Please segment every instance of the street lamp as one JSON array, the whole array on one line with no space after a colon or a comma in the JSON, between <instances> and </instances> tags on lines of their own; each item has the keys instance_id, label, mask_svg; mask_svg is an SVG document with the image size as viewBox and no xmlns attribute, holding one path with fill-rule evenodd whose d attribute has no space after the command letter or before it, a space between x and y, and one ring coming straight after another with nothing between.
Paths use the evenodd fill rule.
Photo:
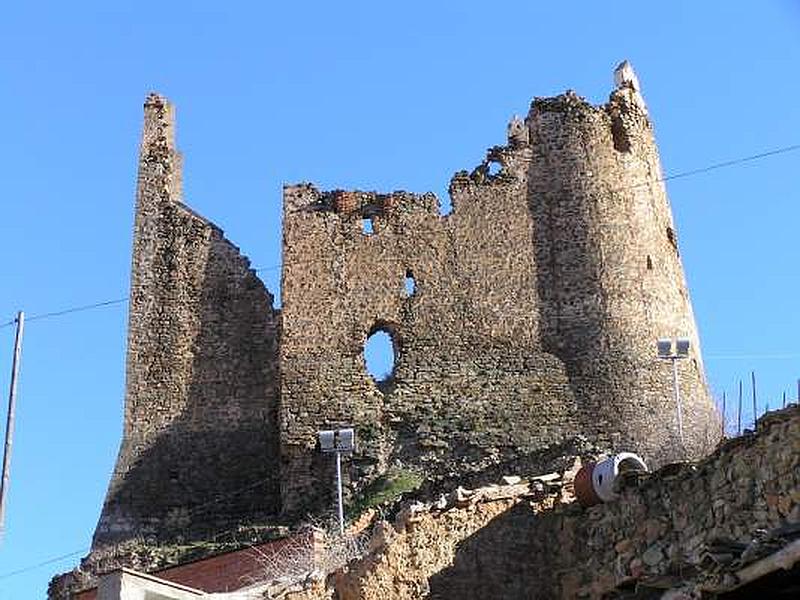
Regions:
<instances>
[{"instance_id":1,"label":"street lamp","mask_svg":"<svg viewBox=\"0 0 800 600\"><path fill-rule=\"evenodd\" d=\"M690 342L689 338L662 338L657 340L657 344L658 358L672 361L673 382L677 419L679 440L682 448L685 450L683 431L682 411L677 364L678 360L688 358L689 354Z\"/></svg>"},{"instance_id":2,"label":"street lamp","mask_svg":"<svg viewBox=\"0 0 800 600\"><path fill-rule=\"evenodd\" d=\"M338 516L340 533L344 534L344 522L343 499L341 464L341 455L344 453L350 453L354 451L354 431L352 428L329 430L318 431L320 450L324 453L335 453L337 485L338 507Z\"/></svg>"}]
</instances>

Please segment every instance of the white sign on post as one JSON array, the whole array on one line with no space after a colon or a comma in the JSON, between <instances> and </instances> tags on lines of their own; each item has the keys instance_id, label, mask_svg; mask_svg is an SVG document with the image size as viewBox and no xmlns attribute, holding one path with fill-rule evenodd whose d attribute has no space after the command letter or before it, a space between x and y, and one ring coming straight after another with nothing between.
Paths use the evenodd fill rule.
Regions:
<instances>
[{"instance_id":1,"label":"white sign on post","mask_svg":"<svg viewBox=\"0 0 800 600\"><path fill-rule=\"evenodd\" d=\"M336 461L337 491L338 501L338 516L340 529L340 533L344 533L344 523L343 500L341 466L341 455L344 453L350 453L354 451L355 447L354 428L345 428L334 430L323 430L318 432L320 449L324 453L334 453Z\"/></svg>"},{"instance_id":2,"label":"white sign on post","mask_svg":"<svg viewBox=\"0 0 800 600\"><path fill-rule=\"evenodd\" d=\"M354 432L353 428L346 428L344 429L318 431L320 448L323 453L329 453L333 452L348 453L354 451Z\"/></svg>"}]
</instances>

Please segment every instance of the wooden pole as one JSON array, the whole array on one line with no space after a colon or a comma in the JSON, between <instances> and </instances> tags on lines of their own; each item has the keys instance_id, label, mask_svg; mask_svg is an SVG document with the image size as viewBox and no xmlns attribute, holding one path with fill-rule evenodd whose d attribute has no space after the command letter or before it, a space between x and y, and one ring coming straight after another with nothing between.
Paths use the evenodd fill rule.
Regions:
<instances>
[{"instance_id":1,"label":"wooden pole","mask_svg":"<svg viewBox=\"0 0 800 600\"><path fill-rule=\"evenodd\" d=\"M0 532L2 532L4 524L5 510L10 474L10 464L13 439L14 424L17 384L20 364L21 346L24 329L24 312L19 311L16 320L16 332L13 356L8 408L2 469L2 479L0 483Z\"/></svg>"},{"instance_id":2,"label":"wooden pole","mask_svg":"<svg viewBox=\"0 0 800 600\"><path fill-rule=\"evenodd\" d=\"M754 417L753 424L753 431L757 430L756 429L757 415L757 403L756 382L755 375L754 371L751 371L752 396L753 406L753 413Z\"/></svg>"}]
</instances>

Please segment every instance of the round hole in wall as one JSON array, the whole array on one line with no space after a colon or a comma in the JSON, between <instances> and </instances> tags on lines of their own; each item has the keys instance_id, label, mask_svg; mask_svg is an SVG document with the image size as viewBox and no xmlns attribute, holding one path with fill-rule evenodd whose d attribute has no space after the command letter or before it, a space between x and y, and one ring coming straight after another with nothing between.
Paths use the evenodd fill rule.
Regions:
<instances>
[{"instance_id":1,"label":"round hole in wall","mask_svg":"<svg viewBox=\"0 0 800 600\"><path fill-rule=\"evenodd\" d=\"M364 347L364 358L367 371L381 390L391 381L395 365L395 352L394 341L391 333L386 327L375 327L368 337Z\"/></svg>"},{"instance_id":2,"label":"round hole in wall","mask_svg":"<svg viewBox=\"0 0 800 600\"><path fill-rule=\"evenodd\" d=\"M499 175L503 169L503 165L498 161L491 161L488 165L488 174L492 176Z\"/></svg>"}]
</instances>

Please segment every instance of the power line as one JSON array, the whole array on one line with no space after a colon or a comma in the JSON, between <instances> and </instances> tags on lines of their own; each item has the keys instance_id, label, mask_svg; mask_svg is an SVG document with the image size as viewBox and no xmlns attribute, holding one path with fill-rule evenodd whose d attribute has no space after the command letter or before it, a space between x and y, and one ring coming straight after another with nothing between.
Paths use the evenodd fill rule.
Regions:
<instances>
[{"instance_id":1,"label":"power line","mask_svg":"<svg viewBox=\"0 0 800 600\"><path fill-rule=\"evenodd\" d=\"M689 177L765 158L800 150L800 144L794 144L760 153L712 164L704 167L676 173L653 180L653 182L662 182ZM126 297L118 299L103 301L35 315L28 317L26 321L42 320L119 304L126 302L130 298ZM0 580L28 572L89 551L86 547L78 550L0 575ZM187 512L192 515L201 514L210 506L223 500L259 486L266 482L270 478L265 478L238 490L220 496L210 501L194 507ZM767 358L771 359L798 358L800 354L728 355L712 355L706 355L706 359L730 360ZM282 268L282 263L269 266L252 269L256 272L274 271ZM0 329L12 326L16 323L16 318L0 324ZM294 266L319 262L315 260L293 262ZM629 186L620 190L631 189L648 184L642 183Z\"/></svg>"},{"instance_id":2,"label":"power line","mask_svg":"<svg viewBox=\"0 0 800 600\"><path fill-rule=\"evenodd\" d=\"M800 150L800 144L795 144L771 150L764 152L722 162L700 168L676 173L662 178L657 181L667 181L696 175L719 169L757 160L768 157Z\"/></svg>"},{"instance_id":3,"label":"power line","mask_svg":"<svg viewBox=\"0 0 800 600\"><path fill-rule=\"evenodd\" d=\"M4 579L31 571L72 557L87 551L86 547L81 549L43 561L39 563L18 569L14 571L8 572L0 575L0 579Z\"/></svg>"},{"instance_id":4,"label":"power line","mask_svg":"<svg viewBox=\"0 0 800 600\"><path fill-rule=\"evenodd\" d=\"M800 150L800 145L795 145L738 159L715 164L699 169L674 174L657 180L664 181L691 176L779 154ZM27 321L42 320L119 304L127 301L128 297L111 300L73 307L67 309L39 314L29 317ZM0 579L4 579L31 571L89 551L91 549L84 548L62 555L0 575ZM187 511L190 515L195 516L202 514L211 506L236 495L259 486L266 482L268 477L238 490L221 495L212 500L194 507ZM717 355L711 354L706 356L707 359L724 360L755 359L782 359L799 358L800 354L765 354ZM282 265L278 264L254 269L255 273L280 269ZM8 327L16 324L16 318L0 324L0 328ZM309 260L294 264L307 264L318 261Z\"/></svg>"},{"instance_id":5,"label":"power line","mask_svg":"<svg viewBox=\"0 0 800 600\"><path fill-rule=\"evenodd\" d=\"M659 183L694 176L712 171L787 153L800 150L800 143L777 148L763 152L713 164L703 167L680 172L643 182L619 188L612 190L616 192L634 189L654 183ZM253 270L257 272L270 271L279 269L283 266L279 264L255 269ZM292 267L320 262L309 258L309 260L292 263Z\"/></svg>"},{"instance_id":6,"label":"power line","mask_svg":"<svg viewBox=\"0 0 800 600\"><path fill-rule=\"evenodd\" d=\"M91 304L74 307L58 311L39 314L27 317L26 321L32 321L50 318L57 317L78 312L86 311L108 306L119 304L127 301L128 297L119 299L104 301Z\"/></svg>"},{"instance_id":7,"label":"power line","mask_svg":"<svg viewBox=\"0 0 800 600\"><path fill-rule=\"evenodd\" d=\"M218 495L213 499L193 507L186 511L186 514L190 516L198 516L208 512L209 508L213 505L242 493L258 487L270 480L273 476L269 476L243 487L233 491ZM83 553L88 553L91 549L85 547L69 553L51 558L35 564L31 565L6 573L0 575L0 580L31 571ZM233 533L235 530L228 529L219 533ZM200 542L209 540L197 540Z\"/></svg>"},{"instance_id":8,"label":"power line","mask_svg":"<svg viewBox=\"0 0 800 600\"><path fill-rule=\"evenodd\" d=\"M712 164L704 167L676 173L663 177L655 179L650 182L635 184L620 189L620 190L631 189L654 182L661 182L688 177L761 159L800 150L800 144L794 144L730 160ZM45 313L28 317L26 321L32 321L56 317L122 303L128 300L128 297L106 301L69 308L64 310ZM253 272L264 272L282 269L283 264L275 264L270 266L255 268ZM322 261L311 259L292 263L293 267ZM16 324L16 318L0 324L0 329Z\"/></svg>"},{"instance_id":9,"label":"power line","mask_svg":"<svg viewBox=\"0 0 800 600\"><path fill-rule=\"evenodd\" d=\"M128 297L119 299L104 301L91 304L78 306L58 311L48 312L26 317L26 322L57 317L69 314L86 311L122 303L127 301ZM0 324L0 329L14 325L16 322L16 318Z\"/></svg>"}]
</instances>

